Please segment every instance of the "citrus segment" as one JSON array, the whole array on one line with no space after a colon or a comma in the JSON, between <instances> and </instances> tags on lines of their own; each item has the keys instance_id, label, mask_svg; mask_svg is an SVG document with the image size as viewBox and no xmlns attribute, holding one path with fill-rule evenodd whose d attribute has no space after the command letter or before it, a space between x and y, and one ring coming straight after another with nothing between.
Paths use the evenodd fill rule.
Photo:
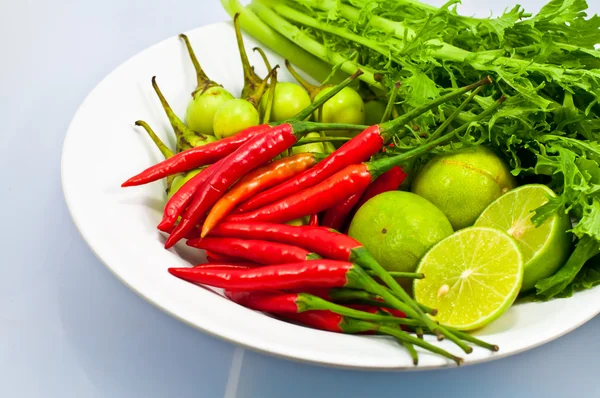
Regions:
<instances>
[{"instance_id":1,"label":"citrus segment","mask_svg":"<svg viewBox=\"0 0 600 398\"><path fill-rule=\"evenodd\" d=\"M473 330L485 326L503 314L512 304L516 298L521 286L523 274L523 257L516 241L506 233L497 229L482 227L469 227L454 233L431 248L420 261L417 271L425 274L425 278L414 282L414 294L417 301L427 306L438 309L438 314L433 318L443 325L453 327L460 330Z\"/></svg>"},{"instance_id":2,"label":"citrus segment","mask_svg":"<svg viewBox=\"0 0 600 398\"><path fill-rule=\"evenodd\" d=\"M497 228L507 232L518 242L524 257L524 277L521 291L526 291L534 287L537 281L553 274L567 260L571 243L571 236L567 231L571 226L568 215L563 212L557 212L537 227L532 223L533 211L548 202L548 197L556 197L555 193L545 185L537 184L528 184L515 189L502 196L488 206L476 221L475 226L490 227Z\"/></svg>"}]
</instances>

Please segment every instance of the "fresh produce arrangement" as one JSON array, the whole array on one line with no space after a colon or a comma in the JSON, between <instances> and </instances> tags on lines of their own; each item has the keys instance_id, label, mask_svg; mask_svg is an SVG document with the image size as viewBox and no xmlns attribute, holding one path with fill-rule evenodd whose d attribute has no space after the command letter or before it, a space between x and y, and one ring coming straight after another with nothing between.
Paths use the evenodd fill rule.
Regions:
<instances>
[{"instance_id":1,"label":"fresh produce arrangement","mask_svg":"<svg viewBox=\"0 0 600 398\"><path fill-rule=\"evenodd\" d=\"M166 235L166 250L181 242L206 254L207 263L167 269L170 274L187 282L222 289L225 297L242 306L300 325L335 333L388 335L404 346L416 366L421 353L430 352L460 364L464 360L434 343L445 338L469 355L475 345L494 352L500 348L471 334L502 316L520 298L541 301L568 297L578 290L591 288L600 282L600 50L600 16L586 16L586 1L552 0L533 16L517 5L495 19L460 16L452 0L439 8L414 0L253 0L247 7L234 0L220 0L232 18L245 80L239 98L208 77L197 59L189 37L179 35L198 76L183 120L171 109L154 76L151 83L176 136L176 149L169 149L146 122L137 120L165 158L122 183L125 188L164 180L166 188L163 216L157 228ZM249 61L242 30L286 60L284 65L274 65L262 48L255 48L268 72L261 78ZM279 81L278 71L284 66L295 81Z\"/></svg>"}]
</instances>

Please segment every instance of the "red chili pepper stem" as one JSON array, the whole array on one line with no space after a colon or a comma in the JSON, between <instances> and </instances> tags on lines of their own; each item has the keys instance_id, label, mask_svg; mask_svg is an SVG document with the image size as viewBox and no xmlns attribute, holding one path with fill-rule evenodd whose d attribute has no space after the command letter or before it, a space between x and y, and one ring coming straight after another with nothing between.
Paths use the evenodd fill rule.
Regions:
<instances>
[{"instance_id":1,"label":"red chili pepper stem","mask_svg":"<svg viewBox=\"0 0 600 398\"><path fill-rule=\"evenodd\" d=\"M315 100L312 104L301 111L293 117L293 120L303 120L307 118L313 114L315 110L319 108L326 102L354 81L365 72L359 69L355 73L344 80L340 83L335 86L328 91L319 98Z\"/></svg>"},{"instance_id":2,"label":"red chili pepper stem","mask_svg":"<svg viewBox=\"0 0 600 398\"><path fill-rule=\"evenodd\" d=\"M394 86L390 94L390 96L380 123L383 123L387 121L392 113L392 109L394 108L397 96L400 86L401 88L401 83L402 82L398 81L394 84Z\"/></svg>"},{"instance_id":3,"label":"red chili pepper stem","mask_svg":"<svg viewBox=\"0 0 600 398\"><path fill-rule=\"evenodd\" d=\"M217 86L223 86L211 80L202 69L188 38L186 34L180 34L179 37L183 40L185 44L191 61L194 67L196 73L197 81L197 86L191 94L193 98L197 93L201 94L209 88Z\"/></svg>"},{"instance_id":4,"label":"red chili pepper stem","mask_svg":"<svg viewBox=\"0 0 600 398\"><path fill-rule=\"evenodd\" d=\"M195 147L197 142L206 140L206 136L203 135L192 130L184 124L181 120L174 112L167 101L156 82L156 76L152 76L152 85L156 94L158 97L171 125L175 132L177 143L177 152L179 152L183 149L188 149L191 147Z\"/></svg>"},{"instance_id":5,"label":"red chili pepper stem","mask_svg":"<svg viewBox=\"0 0 600 398\"><path fill-rule=\"evenodd\" d=\"M443 356L454 361L459 366L465 361L461 358L451 354L443 349L411 335L403 331L398 328L392 327L385 325L379 325L370 323L373 329L385 334L392 336L400 340L414 345L419 346L432 352ZM356 321L356 323L361 323L366 321Z\"/></svg>"},{"instance_id":6,"label":"red chili pepper stem","mask_svg":"<svg viewBox=\"0 0 600 398\"><path fill-rule=\"evenodd\" d=\"M312 295L305 293L299 293L297 296L296 303L298 307L297 312L303 312L313 310L328 310L340 315L356 319L368 320L378 322L398 324L402 324L407 320L405 319L387 315L379 315L357 310L333 303Z\"/></svg>"},{"instance_id":7,"label":"red chili pepper stem","mask_svg":"<svg viewBox=\"0 0 600 398\"><path fill-rule=\"evenodd\" d=\"M301 139L293 146L299 146L307 144L315 143L332 142L346 142L351 140L353 138L347 137L305 137Z\"/></svg>"},{"instance_id":8,"label":"red chili pepper stem","mask_svg":"<svg viewBox=\"0 0 600 398\"><path fill-rule=\"evenodd\" d=\"M449 93L434 100L423 106L416 108L409 112L397 118L381 124L379 126L383 136L386 141L390 138L389 133L393 133L402 129L407 123L420 115L462 95L481 86L487 85L493 83L492 78L488 76L478 82L456 89Z\"/></svg>"},{"instance_id":9,"label":"red chili pepper stem","mask_svg":"<svg viewBox=\"0 0 600 398\"><path fill-rule=\"evenodd\" d=\"M430 137L427 138L427 141L432 141L438 138L447 128L452 122L464 109L481 90L483 90L483 86L479 86L470 94L466 100L462 102L452 114L432 133Z\"/></svg>"},{"instance_id":10,"label":"red chili pepper stem","mask_svg":"<svg viewBox=\"0 0 600 398\"><path fill-rule=\"evenodd\" d=\"M463 342L450 332L440 325L436 323L428 316L423 311L420 307L397 282L369 253L364 247L352 249L351 261L375 272L380 279L391 289L391 292L387 289L380 285L372 279L364 281L365 283L364 289L380 296L397 309L404 312L410 317L416 319L420 319L431 331L437 335L443 335L456 344L466 353L472 352L472 348Z\"/></svg>"},{"instance_id":11,"label":"red chili pepper stem","mask_svg":"<svg viewBox=\"0 0 600 398\"><path fill-rule=\"evenodd\" d=\"M366 163L369 171L372 175L374 179L386 172L395 166L399 166L402 162L425 153L444 143L457 135L467 130L472 124L485 118L495 112L507 98L503 96L493 104L471 120L450 132L434 140L402 154L386 158L382 158L368 163Z\"/></svg>"},{"instance_id":12,"label":"red chili pepper stem","mask_svg":"<svg viewBox=\"0 0 600 398\"><path fill-rule=\"evenodd\" d=\"M419 361L418 353L415 349L413 344L406 342L398 341L406 348L410 355L414 365L417 366Z\"/></svg>"},{"instance_id":13,"label":"red chili pepper stem","mask_svg":"<svg viewBox=\"0 0 600 398\"><path fill-rule=\"evenodd\" d=\"M403 318L389 315L390 314L379 314L359 310L336 304L313 295L306 293L250 292L241 292L226 290L224 295L233 301L248 308L259 311L281 314L290 313L300 313L308 311L330 311L334 313L352 318L385 323L398 324L402 324L407 320Z\"/></svg>"}]
</instances>

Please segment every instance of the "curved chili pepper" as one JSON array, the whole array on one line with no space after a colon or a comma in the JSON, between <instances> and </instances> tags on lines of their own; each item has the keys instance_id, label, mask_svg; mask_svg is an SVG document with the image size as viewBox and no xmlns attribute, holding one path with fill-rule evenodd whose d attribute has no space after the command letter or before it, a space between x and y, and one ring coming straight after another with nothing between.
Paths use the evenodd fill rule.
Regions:
<instances>
[{"instance_id":1,"label":"curved chili pepper","mask_svg":"<svg viewBox=\"0 0 600 398\"><path fill-rule=\"evenodd\" d=\"M212 261L206 264L202 264L195 266L195 268L212 269L247 269L261 267L265 265L255 262L243 262L242 259L235 259L229 263L226 261L217 261L216 259L212 259ZM304 289L300 292L310 293L321 298L332 297L339 299L344 295L351 295L348 293L335 293L334 297L330 291L342 290L340 291L348 292L353 290L340 288L338 289L314 289L310 290ZM421 279L425 276L421 273L399 272L392 271L388 273L395 278ZM385 302L380 300L372 300L368 303L361 303L379 306L385 306ZM371 276L376 276L374 272L370 270L365 270L366 273ZM270 265L276 265L280 263L273 262L273 264L267 264ZM322 292L327 292L328 296L324 296ZM366 294L366 292L358 291L357 292ZM378 297L374 295L368 295L371 297ZM337 300L330 299L330 301L335 301ZM351 296L355 298L359 296ZM318 257L313 259L318 259Z\"/></svg>"},{"instance_id":2,"label":"curved chili pepper","mask_svg":"<svg viewBox=\"0 0 600 398\"><path fill-rule=\"evenodd\" d=\"M326 210L322 222L322 226L327 227L334 229L338 231L343 231L349 215L352 211L356 204L361 198L363 192L359 192L352 195L342 202Z\"/></svg>"},{"instance_id":3,"label":"curved chili pepper","mask_svg":"<svg viewBox=\"0 0 600 398\"><path fill-rule=\"evenodd\" d=\"M326 155L310 153L302 153L296 155L277 160L255 170L245 176L236 183L211 209L204 223L202 237L206 236L208 232L240 203L257 193L276 185L312 167Z\"/></svg>"},{"instance_id":4,"label":"curved chili pepper","mask_svg":"<svg viewBox=\"0 0 600 398\"><path fill-rule=\"evenodd\" d=\"M367 201L375 196L388 191L397 190L405 179L407 175L400 166L395 166L381 175L370 184L354 208L357 210Z\"/></svg>"},{"instance_id":5,"label":"curved chili pepper","mask_svg":"<svg viewBox=\"0 0 600 398\"><path fill-rule=\"evenodd\" d=\"M225 296L236 303L248 308L258 311L275 313L279 314L284 313L300 313L308 311L329 311L354 318L385 323L392 323L401 324L406 322L405 317L398 317L386 315L382 315L376 311L368 311L335 304L313 295L305 293L252 292L225 290Z\"/></svg>"},{"instance_id":6,"label":"curved chili pepper","mask_svg":"<svg viewBox=\"0 0 600 398\"><path fill-rule=\"evenodd\" d=\"M257 221L282 223L305 216L318 213L332 207L345 200L348 196L362 192L371 182L372 178L366 164L359 164L346 167L317 185L311 187L259 209L247 213L231 215L225 220L233 222L246 221L252 220Z\"/></svg>"},{"instance_id":7,"label":"curved chili pepper","mask_svg":"<svg viewBox=\"0 0 600 398\"><path fill-rule=\"evenodd\" d=\"M299 113L292 120L250 127L230 137L198 147L191 148L176 154L172 157L148 168L124 182L121 186L126 187L141 185L158 180L170 175L189 170L213 163L231 154L251 139L271 131L275 127L298 121L304 125L304 133L315 131L321 131L325 129L355 129L363 127L356 125L343 125L301 122L327 101L362 74L360 70L330 90Z\"/></svg>"},{"instance_id":8,"label":"curved chili pepper","mask_svg":"<svg viewBox=\"0 0 600 398\"><path fill-rule=\"evenodd\" d=\"M298 289L305 287L362 287L354 280L360 277L354 275L360 272L358 267L352 263L333 260L315 260L279 265L271 265L253 269L239 270L230 270L183 268L168 268L169 272L175 276L188 281L225 289L251 291Z\"/></svg>"},{"instance_id":9,"label":"curved chili pepper","mask_svg":"<svg viewBox=\"0 0 600 398\"><path fill-rule=\"evenodd\" d=\"M204 169L182 185L171 197L167 202L163 211L163 218L157 227L160 231L172 233L175 227L176 222L190 202L197 189L205 183L219 166L221 164L221 160L220 160Z\"/></svg>"},{"instance_id":10,"label":"curved chili pepper","mask_svg":"<svg viewBox=\"0 0 600 398\"><path fill-rule=\"evenodd\" d=\"M319 226L319 218L318 213L315 213L310 216L310 217L308 225L311 226Z\"/></svg>"},{"instance_id":11,"label":"curved chili pepper","mask_svg":"<svg viewBox=\"0 0 600 398\"><path fill-rule=\"evenodd\" d=\"M487 77L478 82L458 89L427 104L413 110L391 121L371 126L344 144L327 158L311 169L300 174L296 177L257 195L240 206L240 211L245 212L255 210L317 184L349 165L365 161L381 150L383 146L391 137L390 133L403 128L406 123L422 114L431 110L442 104L478 87L492 83L491 79Z\"/></svg>"},{"instance_id":12,"label":"curved chili pepper","mask_svg":"<svg viewBox=\"0 0 600 398\"><path fill-rule=\"evenodd\" d=\"M201 238L203 239L188 240L187 245L193 247L206 250L213 253L236 257L253 262L269 265L274 264L283 264L318 259L321 257L299 247L290 245L259 240L247 240L235 238Z\"/></svg>"}]
</instances>

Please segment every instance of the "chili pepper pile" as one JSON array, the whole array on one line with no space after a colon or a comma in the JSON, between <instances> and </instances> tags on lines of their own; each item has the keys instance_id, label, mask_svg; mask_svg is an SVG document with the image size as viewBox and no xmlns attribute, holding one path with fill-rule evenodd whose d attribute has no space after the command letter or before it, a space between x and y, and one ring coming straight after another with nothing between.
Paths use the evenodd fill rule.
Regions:
<instances>
[{"instance_id":1,"label":"chili pepper pile","mask_svg":"<svg viewBox=\"0 0 600 398\"><path fill-rule=\"evenodd\" d=\"M399 283L400 279L425 277L415 273L396 273L386 271L359 242L344 234L353 215L367 200L381 193L398 189L406 177L401 165L451 140L468 129L471 124L490 117L503 101L504 97L468 122L451 131L446 130L460 109L450 115L426 143L403 153L371 160L377 154L385 154L385 149L408 122L448 101L492 83L489 78L454 90L442 97L395 119L371 126L316 123L307 120L316 110L360 75L360 71L333 88L293 118L285 121L251 127L230 137L171 153L145 123L141 122L166 158L124 182L122 187L131 187L194 172L166 202L162 219L157 228L169 235L164 246L168 249L184 238L189 246L206 251L208 263L186 268L168 268L171 274L188 282L222 288L229 299L248 308L269 313L279 318L331 332L359 334L381 334L392 336L406 347L414 362L418 362L417 346L460 363L462 359L424 340L422 334L427 333L450 340L466 353L473 351L470 343L492 350L499 349L467 334L441 326L428 317L437 311L415 302ZM363 131L328 155L302 153L290 156L288 152L306 133L340 129L357 129ZM294 226L286 223L309 216L309 225ZM180 121L171 123L181 130ZM177 118L171 111L170 119Z\"/></svg>"}]
</instances>

